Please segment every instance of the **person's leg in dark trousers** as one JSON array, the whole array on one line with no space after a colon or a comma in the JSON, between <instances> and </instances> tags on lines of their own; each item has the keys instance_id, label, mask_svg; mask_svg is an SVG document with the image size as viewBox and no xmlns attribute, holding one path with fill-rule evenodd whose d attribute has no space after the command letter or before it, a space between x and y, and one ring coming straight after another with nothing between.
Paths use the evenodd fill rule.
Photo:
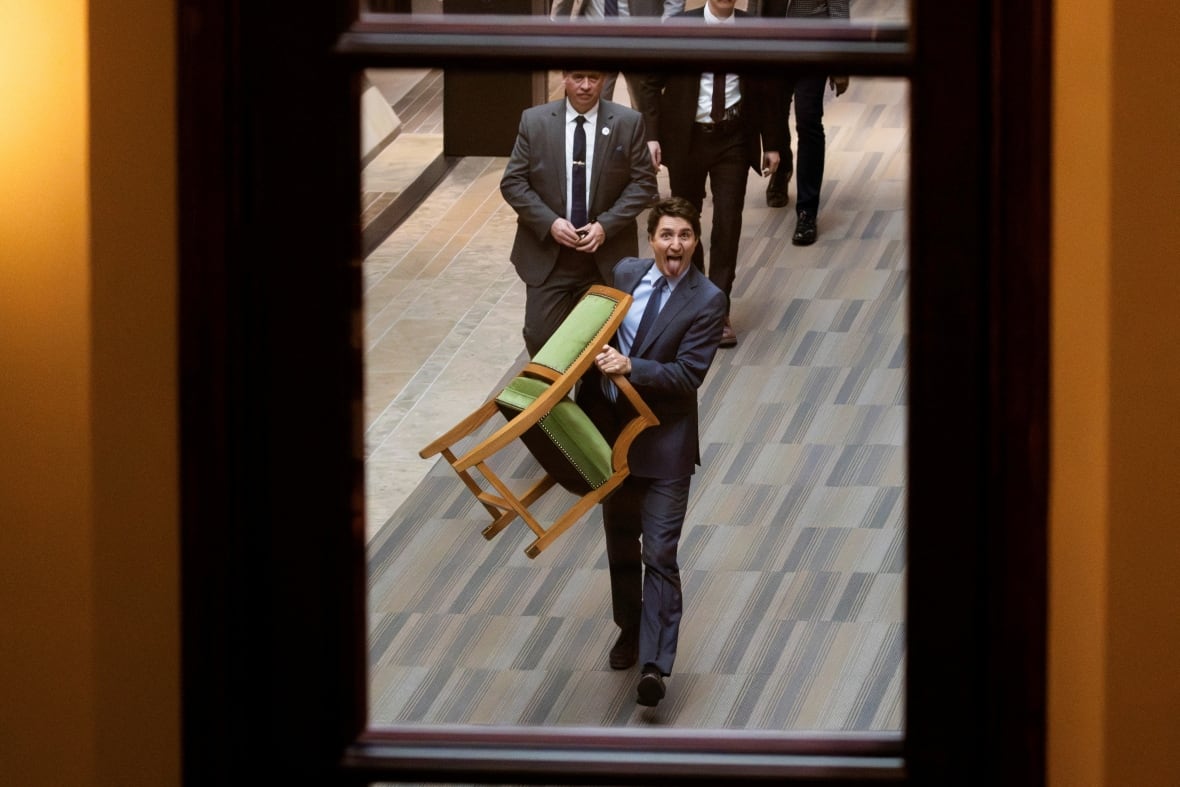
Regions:
<instances>
[{"instance_id":1,"label":"person's leg in dark trousers","mask_svg":"<svg viewBox=\"0 0 1180 787\"><path fill-rule=\"evenodd\" d=\"M683 604L683 596L678 561L678 546L687 510L691 476L652 480L642 502L643 558L644 567L643 612L640 633L639 662L644 671L653 666L665 677L671 674L676 655Z\"/></svg>"},{"instance_id":2,"label":"person's leg in dark trousers","mask_svg":"<svg viewBox=\"0 0 1180 787\"><path fill-rule=\"evenodd\" d=\"M694 126L689 153L675 168L669 167L669 184L671 195L685 199L692 204L700 215L702 209L706 182L713 162L711 156L713 151L709 143L709 135ZM692 263L698 270L705 271L703 242L698 242L693 254Z\"/></svg>"},{"instance_id":3,"label":"person's leg in dark trousers","mask_svg":"<svg viewBox=\"0 0 1180 787\"><path fill-rule=\"evenodd\" d=\"M767 207L785 207L789 202L788 186L794 171L793 155L791 146L790 111L794 89L794 79L784 79L779 82L783 112L780 118L781 122L780 131L783 142L780 152L780 163L777 171L769 177L766 190Z\"/></svg>"},{"instance_id":4,"label":"person's leg in dark trousers","mask_svg":"<svg viewBox=\"0 0 1180 787\"><path fill-rule=\"evenodd\" d=\"M735 278L749 168L746 158L745 142L742 131L736 125L732 131L721 134L714 134L712 162L709 172L709 182L713 205L709 249L708 276L726 295L728 313L728 301Z\"/></svg>"},{"instance_id":5,"label":"person's leg in dark trousers","mask_svg":"<svg viewBox=\"0 0 1180 787\"><path fill-rule=\"evenodd\" d=\"M601 96L603 100L613 101L613 95L619 72L604 72L604 84Z\"/></svg>"},{"instance_id":6,"label":"person's leg in dark trousers","mask_svg":"<svg viewBox=\"0 0 1180 787\"><path fill-rule=\"evenodd\" d=\"M814 219L818 214L820 195L824 172L826 142L823 124L823 102L827 78L823 76L805 76L797 79L794 94L797 143L797 213L807 213Z\"/></svg>"},{"instance_id":7,"label":"person's leg in dark trousers","mask_svg":"<svg viewBox=\"0 0 1180 787\"><path fill-rule=\"evenodd\" d=\"M638 73L624 72L623 75L629 93L631 107L643 113L644 109L642 103L644 74Z\"/></svg>"},{"instance_id":8,"label":"person's leg in dark trousers","mask_svg":"<svg viewBox=\"0 0 1180 787\"><path fill-rule=\"evenodd\" d=\"M540 285L526 285L526 297L523 335L526 349L530 357L534 356L570 313L591 285L604 283L592 256L563 247L556 263L548 278Z\"/></svg>"},{"instance_id":9,"label":"person's leg in dark trousers","mask_svg":"<svg viewBox=\"0 0 1180 787\"><path fill-rule=\"evenodd\" d=\"M604 524L610 568L614 621L623 629L639 624L639 663L645 671L652 667L665 677L671 674L676 655L683 600L677 553L688 502L691 476L674 479L643 479L632 476L603 504Z\"/></svg>"},{"instance_id":10,"label":"person's leg in dark trousers","mask_svg":"<svg viewBox=\"0 0 1180 787\"><path fill-rule=\"evenodd\" d=\"M707 132L698 127L694 129L690 154L684 164L669 172L669 184L672 195L687 199L699 212L703 206L706 178L713 197L713 211L710 230L708 276L728 297L734 280L748 172L741 129L735 126L725 133ZM703 243L697 243L692 262L700 270L705 271Z\"/></svg>"},{"instance_id":11,"label":"person's leg in dark trousers","mask_svg":"<svg viewBox=\"0 0 1180 787\"><path fill-rule=\"evenodd\" d=\"M604 529L610 578L613 619L617 626L624 631L639 627L642 616L642 552L640 540L642 533L641 505L649 480L630 476L602 503Z\"/></svg>"}]
</instances>

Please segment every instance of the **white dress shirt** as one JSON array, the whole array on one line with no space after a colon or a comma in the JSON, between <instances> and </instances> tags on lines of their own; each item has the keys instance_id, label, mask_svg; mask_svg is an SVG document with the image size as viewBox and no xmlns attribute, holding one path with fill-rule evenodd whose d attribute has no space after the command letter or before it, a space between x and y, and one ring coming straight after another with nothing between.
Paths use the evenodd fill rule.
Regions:
<instances>
[{"instance_id":1,"label":"white dress shirt","mask_svg":"<svg viewBox=\"0 0 1180 787\"><path fill-rule=\"evenodd\" d=\"M711 123L712 101L712 95L714 76L713 72L703 72L701 76L696 121L702 123ZM736 73L726 73L726 109L731 108L741 100L739 78ZM711 13L710 9L707 4L703 8L706 24L734 24L736 17L736 12L726 18L720 18Z\"/></svg>"}]
</instances>

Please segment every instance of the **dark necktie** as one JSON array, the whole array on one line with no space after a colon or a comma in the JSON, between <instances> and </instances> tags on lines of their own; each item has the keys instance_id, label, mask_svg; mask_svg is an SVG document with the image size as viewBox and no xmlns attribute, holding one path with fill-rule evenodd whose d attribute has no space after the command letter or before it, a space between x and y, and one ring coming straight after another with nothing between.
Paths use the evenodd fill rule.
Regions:
<instances>
[{"instance_id":1,"label":"dark necktie","mask_svg":"<svg viewBox=\"0 0 1180 787\"><path fill-rule=\"evenodd\" d=\"M641 342L655 321L661 308L662 297L667 284L666 279L660 275L653 283L651 292L634 338L627 353L632 356L638 351ZM614 402L618 401L618 389L610 379L604 375L601 382L603 393L609 401Z\"/></svg>"},{"instance_id":2,"label":"dark necktie","mask_svg":"<svg viewBox=\"0 0 1180 787\"><path fill-rule=\"evenodd\" d=\"M726 101L725 91L726 83L726 74L714 71L713 78L712 103L710 116L714 123L719 123L723 121L725 117Z\"/></svg>"},{"instance_id":3,"label":"dark necktie","mask_svg":"<svg viewBox=\"0 0 1180 787\"><path fill-rule=\"evenodd\" d=\"M572 205L570 213L570 220L576 229L587 225L586 186L586 138L584 126L586 118L579 114L576 119L577 125L574 132L573 150L572 157Z\"/></svg>"},{"instance_id":4,"label":"dark necktie","mask_svg":"<svg viewBox=\"0 0 1180 787\"><path fill-rule=\"evenodd\" d=\"M653 325L660 310L664 291L667 283L664 277L660 276L655 281L640 322L628 353L634 355L639 349L643 340Z\"/></svg>"},{"instance_id":5,"label":"dark necktie","mask_svg":"<svg viewBox=\"0 0 1180 787\"><path fill-rule=\"evenodd\" d=\"M604 5L604 16L609 17L613 17L618 16L618 4L617 0L605 0Z\"/></svg>"}]
</instances>

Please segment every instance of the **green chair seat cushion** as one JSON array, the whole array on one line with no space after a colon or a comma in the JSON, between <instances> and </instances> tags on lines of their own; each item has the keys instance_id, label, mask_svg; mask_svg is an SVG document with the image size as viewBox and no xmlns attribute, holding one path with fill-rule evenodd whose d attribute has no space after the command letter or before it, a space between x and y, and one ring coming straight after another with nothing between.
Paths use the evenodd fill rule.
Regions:
<instances>
[{"instance_id":1,"label":"green chair seat cushion","mask_svg":"<svg viewBox=\"0 0 1180 787\"><path fill-rule=\"evenodd\" d=\"M610 318L619 303L617 299L594 292L583 297L550 338L531 360L563 374L593 340L601 328Z\"/></svg>"},{"instance_id":2,"label":"green chair seat cushion","mask_svg":"<svg viewBox=\"0 0 1180 787\"><path fill-rule=\"evenodd\" d=\"M526 430L521 439L540 465L562 486L571 492L581 495L599 487L611 477L611 447L581 408L569 398L564 398L533 426ZM495 399L500 411L509 421L526 408L548 388L547 382L527 377L516 377Z\"/></svg>"}]
</instances>

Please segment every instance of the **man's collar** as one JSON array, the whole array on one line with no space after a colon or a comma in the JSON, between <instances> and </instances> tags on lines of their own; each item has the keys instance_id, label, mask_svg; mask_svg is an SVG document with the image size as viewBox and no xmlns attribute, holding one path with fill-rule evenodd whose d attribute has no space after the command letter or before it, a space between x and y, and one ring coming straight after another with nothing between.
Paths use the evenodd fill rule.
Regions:
<instances>
[{"instance_id":1,"label":"man's collar","mask_svg":"<svg viewBox=\"0 0 1180 787\"><path fill-rule=\"evenodd\" d=\"M580 113L575 110L568 98L565 99L566 111L566 122L572 122L579 114L592 121L596 119L596 116L601 105L601 101L597 102L586 112Z\"/></svg>"},{"instance_id":2,"label":"man's collar","mask_svg":"<svg viewBox=\"0 0 1180 787\"><path fill-rule=\"evenodd\" d=\"M726 24L733 23L736 17L736 8L731 12L730 16L723 18L717 16L713 14L707 2L703 7L704 16L706 23L713 24Z\"/></svg>"}]
</instances>

